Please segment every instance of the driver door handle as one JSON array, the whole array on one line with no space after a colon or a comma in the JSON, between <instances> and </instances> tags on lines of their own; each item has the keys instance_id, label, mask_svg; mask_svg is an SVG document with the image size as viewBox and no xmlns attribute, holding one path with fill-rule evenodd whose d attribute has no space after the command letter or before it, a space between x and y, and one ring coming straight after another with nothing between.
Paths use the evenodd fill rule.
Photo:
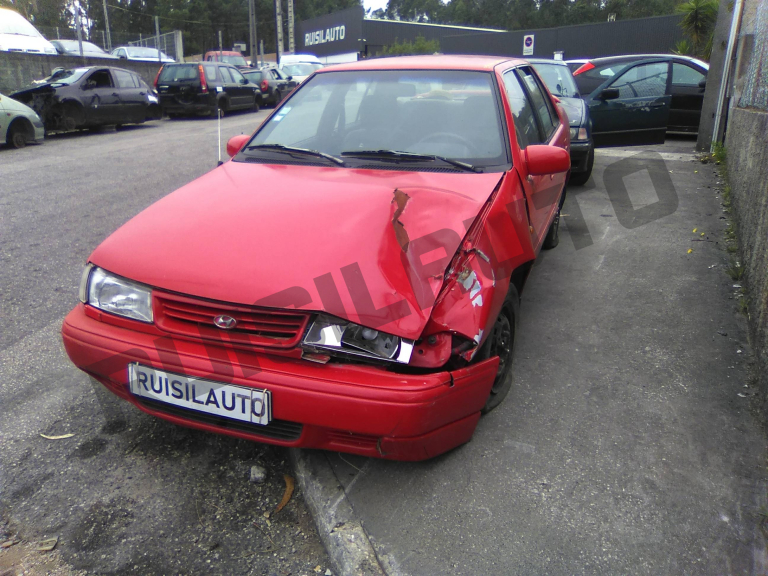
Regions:
<instances>
[{"instance_id":1,"label":"driver door handle","mask_svg":"<svg viewBox=\"0 0 768 576\"><path fill-rule=\"evenodd\" d=\"M119 93L115 92L114 93L113 91L112 96L117 97L119 97Z\"/></svg>"}]
</instances>

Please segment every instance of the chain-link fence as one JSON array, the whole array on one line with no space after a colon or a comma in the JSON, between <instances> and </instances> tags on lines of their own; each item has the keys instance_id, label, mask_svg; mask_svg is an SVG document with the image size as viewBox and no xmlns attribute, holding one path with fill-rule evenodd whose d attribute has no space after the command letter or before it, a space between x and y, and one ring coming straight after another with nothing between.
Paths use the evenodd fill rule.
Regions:
<instances>
[{"instance_id":1,"label":"chain-link fence","mask_svg":"<svg viewBox=\"0 0 768 576\"><path fill-rule=\"evenodd\" d=\"M755 23L753 49L744 86L739 103L739 107L755 107L768 111L768 2L760 2L757 8Z\"/></svg>"},{"instance_id":2,"label":"chain-link fence","mask_svg":"<svg viewBox=\"0 0 768 576\"><path fill-rule=\"evenodd\" d=\"M176 30L168 33L160 34L159 37L155 36L151 36L141 37L137 40L128 41L128 45L141 47L158 48L162 52L178 62L184 61L183 54L184 56L182 31Z\"/></svg>"}]
</instances>

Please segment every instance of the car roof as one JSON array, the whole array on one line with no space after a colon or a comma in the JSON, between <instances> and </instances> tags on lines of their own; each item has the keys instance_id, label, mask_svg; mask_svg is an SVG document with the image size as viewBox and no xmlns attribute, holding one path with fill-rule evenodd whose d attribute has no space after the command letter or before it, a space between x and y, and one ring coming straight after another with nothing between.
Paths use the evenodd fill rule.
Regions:
<instances>
[{"instance_id":1,"label":"car roof","mask_svg":"<svg viewBox=\"0 0 768 576\"><path fill-rule=\"evenodd\" d=\"M559 60L539 58L527 58L526 60L532 64L552 64L566 66L567 68L567 64L564 60Z\"/></svg>"},{"instance_id":2,"label":"car roof","mask_svg":"<svg viewBox=\"0 0 768 576\"><path fill-rule=\"evenodd\" d=\"M506 63L517 64L526 64L525 60L516 58L493 56L436 55L422 55L418 56L405 56L367 59L349 63L336 64L331 67L319 69L316 74L340 71L363 70L417 70L421 69L444 70L465 70L490 71L500 64Z\"/></svg>"},{"instance_id":3,"label":"car roof","mask_svg":"<svg viewBox=\"0 0 768 576\"><path fill-rule=\"evenodd\" d=\"M674 54L632 54L628 55L620 55L604 57L590 59L587 61L596 66L613 62L618 62L626 60L639 60L660 58L667 59L685 60L703 67L708 68L708 63L693 57Z\"/></svg>"}]
</instances>

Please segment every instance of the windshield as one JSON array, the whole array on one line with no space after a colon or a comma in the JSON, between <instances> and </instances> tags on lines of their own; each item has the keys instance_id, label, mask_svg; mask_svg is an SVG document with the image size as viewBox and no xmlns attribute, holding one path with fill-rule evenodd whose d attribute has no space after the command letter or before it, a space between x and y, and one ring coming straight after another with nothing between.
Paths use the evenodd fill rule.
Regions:
<instances>
[{"instance_id":1,"label":"windshield","mask_svg":"<svg viewBox=\"0 0 768 576\"><path fill-rule=\"evenodd\" d=\"M317 69L310 64L299 63L301 64L287 64L282 67L283 72L288 75L295 76L309 76Z\"/></svg>"},{"instance_id":2,"label":"windshield","mask_svg":"<svg viewBox=\"0 0 768 576\"><path fill-rule=\"evenodd\" d=\"M37 31L33 25L20 15L10 10L0 10L0 34L10 34L34 37L35 38L42 38L42 35Z\"/></svg>"},{"instance_id":3,"label":"windshield","mask_svg":"<svg viewBox=\"0 0 768 576\"><path fill-rule=\"evenodd\" d=\"M78 81L87 73L92 69L88 68L78 68L76 69L66 69L68 70L61 69L55 70L50 76L45 79L46 82L69 85Z\"/></svg>"},{"instance_id":4,"label":"windshield","mask_svg":"<svg viewBox=\"0 0 768 576\"><path fill-rule=\"evenodd\" d=\"M219 55L218 58L219 61L237 66L247 66L247 63L244 57L239 55Z\"/></svg>"},{"instance_id":5,"label":"windshield","mask_svg":"<svg viewBox=\"0 0 768 576\"><path fill-rule=\"evenodd\" d=\"M532 64L545 83L550 92L555 96L570 97L578 97L578 89L571 73L567 66L552 64L537 63Z\"/></svg>"},{"instance_id":6,"label":"windshield","mask_svg":"<svg viewBox=\"0 0 768 576\"><path fill-rule=\"evenodd\" d=\"M129 48L125 48L127 53L130 57L141 58L151 58L158 59L158 50L154 48L142 47L131 47ZM165 57L164 53L162 56Z\"/></svg>"},{"instance_id":7,"label":"windshield","mask_svg":"<svg viewBox=\"0 0 768 576\"><path fill-rule=\"evenodd\" d=\"M490 73L468 71L421 70L417 71L362 71L321 73L306 82L254 137L249 145L270 144L306 148L337 156L364 151L387 150L448 157L482 167L506 164L508 160L504 143L496 93ZM372 159L368 162L385 161Z\"/></svg>"}]
</instances>

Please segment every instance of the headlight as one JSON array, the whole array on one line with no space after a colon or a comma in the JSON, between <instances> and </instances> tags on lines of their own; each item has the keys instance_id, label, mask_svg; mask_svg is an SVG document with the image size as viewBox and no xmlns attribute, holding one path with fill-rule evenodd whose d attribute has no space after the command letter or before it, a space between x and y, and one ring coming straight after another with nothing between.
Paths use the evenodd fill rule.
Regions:
<instances>
[{"instance_id":1,"label":"headlight","mask_svg":"<svg viewBox=\"0 0 768 576\"><path fill-rule=\"evenodd\" d=\"M81 301L103 311L149 323L153 322L153 317L151 301L151 289L139 284L110 274L99 268L89 264L83 274L80 291Z\"/></svg>"},{"instance_id":2,"label":"headlight","mask_svg":"<svg viewBox=\"0 0 768 576\"><path fill-rule=\"evenodd\" d=\"M55 49L50 47L46 47L45 46L44 51L46 54L55 54L57 53Z\"/></svg>"},{"instance_id":3,"label":"headlight","mask_svg":"<svg viewBox=\"0 0 768 576\"><path fill-rule=\"evenodd\" d=\"M153 103L158 103L158 98L155 96L151 94L147 94L147 98L148 102Z\"/></svg>"},{"instance_id":4,"label":"headlight","mask_svg":"<svg viewBox=\"0 0 768 576\"><path fill-rule=\"evenodd\" d=\"M402 338L323 314L319 314L312 323L303 341L303 346L309 350L332 352L352 356L369 358L407 364L410 360L413 349L413 341Z\"/></svg>"},{"instance_id":5,"label":"headlight","mask_svg":"<svg viewBox=\"0 0 768 576\"><path fill-rule=\"evenodd\" d=\"M570 130L570 138L573 142L573 140L587 140L588 136L587 137L587 132L585 127L571 127Z\"/></svg>"}]
</instances>

